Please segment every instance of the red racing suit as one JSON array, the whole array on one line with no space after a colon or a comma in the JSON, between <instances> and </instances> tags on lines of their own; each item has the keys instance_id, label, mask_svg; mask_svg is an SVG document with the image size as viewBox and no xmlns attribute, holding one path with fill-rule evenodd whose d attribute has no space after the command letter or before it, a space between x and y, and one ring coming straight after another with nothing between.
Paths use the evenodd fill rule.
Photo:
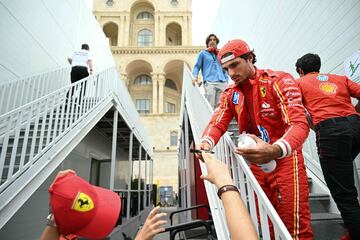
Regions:
<instances>
[{"instance_id":1,"label":"red racing suit","mask_svg":"<svg viewBox=\"0 0 360 240\"><path fill-rule=\"evenodd\" d=\"M309 133L309 129L301 99L301 94L292 76L288 73L269 70L257 70L254 79L249 79L240 85L235 84L228 87L221 96L218 105L210 122L203 133L202 142L207 142L213 147L227 130L229 124L234 116L237 121L240 133L245 132L254 134L260 137L266 142L279 145L282 150L282 156L277 159L277 168L271 173L264 173L256 164L251 164L251 169L253 173L294 239L313 239L310 223L310 212L308 198L309 192L306 171L302 151L302 145Z\"/></svg>"}]
</instances>

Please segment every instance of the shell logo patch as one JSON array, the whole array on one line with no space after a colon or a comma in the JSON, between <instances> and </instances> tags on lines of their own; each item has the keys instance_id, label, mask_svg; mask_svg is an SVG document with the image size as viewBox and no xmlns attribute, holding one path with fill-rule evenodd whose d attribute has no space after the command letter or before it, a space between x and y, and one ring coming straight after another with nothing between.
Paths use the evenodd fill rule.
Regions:
<instances>
[{"instance_id":1,"label":"shell logo patch","mask_svg":"<svg viewBox=\"0 0 360 240\"><path fill-rule=\"evenodd\" d=\"M332 94L336 93L337 87L335 84L331 83L323 83L319 85L320 90L324 92L326 94Z\"/></svg>"},{"instance_id":2,"label":"shell logo patch","mask_svg":"<svg viewBox=\"0 0 360 240\"><path fill-rule=\"evenodd\" d=\"M86 194L82 192L79 192L74 200L72 207L73 210L80 212L86 212L90 211L94 208L94 204L92 199Z\"/></svg>"},{"instance_id":3,"label":"shell logo patch","mask_svg":"<svg viewBox=\"0 0 360 240\"><path fill-rule=\"evenodd\" d=\"M260 93L262 97L265 97L266 95L266 87L262 86L260 88Z\"/></svg>"}]
</instances>

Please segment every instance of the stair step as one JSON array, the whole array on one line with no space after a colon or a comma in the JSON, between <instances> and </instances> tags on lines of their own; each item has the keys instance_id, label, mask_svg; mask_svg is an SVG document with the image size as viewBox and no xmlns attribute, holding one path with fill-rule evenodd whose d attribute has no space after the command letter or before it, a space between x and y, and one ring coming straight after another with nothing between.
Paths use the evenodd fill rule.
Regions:
<instances>
[{"instance_id":1,"label":"stair step","mask_svg":"<svg viewBox=\"0 0 360 240\"><path fill-rule=\"evenodd\" d=\"M342 223L342 218L340 214L332 213L311 213L311 221L341 221Z\"/></svg>"},{"instance_id":2,"label":"stair step","mask_svg":"<svg viewBox=\"0 0 360 240\"><path fill-rule=\"evenodd\" d=\"M328 201L330 200L330 196L328 194L324 193L309 193L309 199L312 200L324 201Z\"/></svg>"},{"instance_id":3,"label":"stair step","mask_svg":"<svg viewBox=\"0 0 360 240\"><path fill-rule=\"evenodd\" d=\"M309 196L309 204L311 213L325 213L329 211L330 205L330 197L328 194L320 193L310 193Z\"/></svg>"}]
</instances>

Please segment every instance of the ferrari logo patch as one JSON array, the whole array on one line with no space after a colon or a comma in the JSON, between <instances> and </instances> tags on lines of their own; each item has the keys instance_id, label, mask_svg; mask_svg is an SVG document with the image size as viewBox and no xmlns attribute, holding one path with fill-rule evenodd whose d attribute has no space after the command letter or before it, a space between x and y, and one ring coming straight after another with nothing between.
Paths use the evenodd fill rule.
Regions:
<instances>
[{"instance_id":1,"label":"ferrari logo patch","mask_svg":"<svg viewBox=\"0 0 360 240\"><path fill-rule=\"evenodd\" d=\"M262 86L261 88L260 86L260 93L262 97L265 97L266 95L266 87Z\"/></svg>"},{"instance_id":2,"label":"ferrari logo patch","mask_svg":"<svg viewBox=\"0 0 360 240\"><path fill-rule=\"evenodd\" d=\"M76 197L73 203L72 208L74 210L80 212L86 212L90 211L94 208L94 204L91 198L86 194L82 192L79 192Z\"/></svg>"}]
</instances>

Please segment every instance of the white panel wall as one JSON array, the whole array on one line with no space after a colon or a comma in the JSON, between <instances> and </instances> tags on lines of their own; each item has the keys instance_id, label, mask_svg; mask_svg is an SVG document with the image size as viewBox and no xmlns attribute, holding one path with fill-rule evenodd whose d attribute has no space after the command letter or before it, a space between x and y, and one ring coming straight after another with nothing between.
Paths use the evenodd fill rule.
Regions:
<instances>
[{"instance_id":1,"label":"white panel wall","mask_svg":"<svg viewBox=\"0 0 360 240\"><path fill-rule=\"evenodd\" d=\"M338 74L344 74L343 61L353 53L360 48L360 0L254 0L250 1L240 0L222 0L220 6L217 18L214 25L213 30L221 38L220 47L231 39L240 38L248 42L251 48L255 49L258 60L257 66L261 68L270 68L289 72L297 77L294 65L297 59L303 55L310 52L319 54L322 59L322 71Z\"/></svg>"},{"instance_id":2,"label":"white panel wall","mask_svg":"<svg viewBox=\"0 0 360 240\"><path fill-rule=\"evenodd\" d=\"M106 39L103 33L91 11L83 0L33 0L29 1L21 0L0 0L0 83L7 82L15 79L38 74L58 68L68 66L67 57L71 55L74 50L80 49L82 43L88 43L94 59L94 68L96 72L114 65L111 53Z\"/></svg>"}]
</instances>

